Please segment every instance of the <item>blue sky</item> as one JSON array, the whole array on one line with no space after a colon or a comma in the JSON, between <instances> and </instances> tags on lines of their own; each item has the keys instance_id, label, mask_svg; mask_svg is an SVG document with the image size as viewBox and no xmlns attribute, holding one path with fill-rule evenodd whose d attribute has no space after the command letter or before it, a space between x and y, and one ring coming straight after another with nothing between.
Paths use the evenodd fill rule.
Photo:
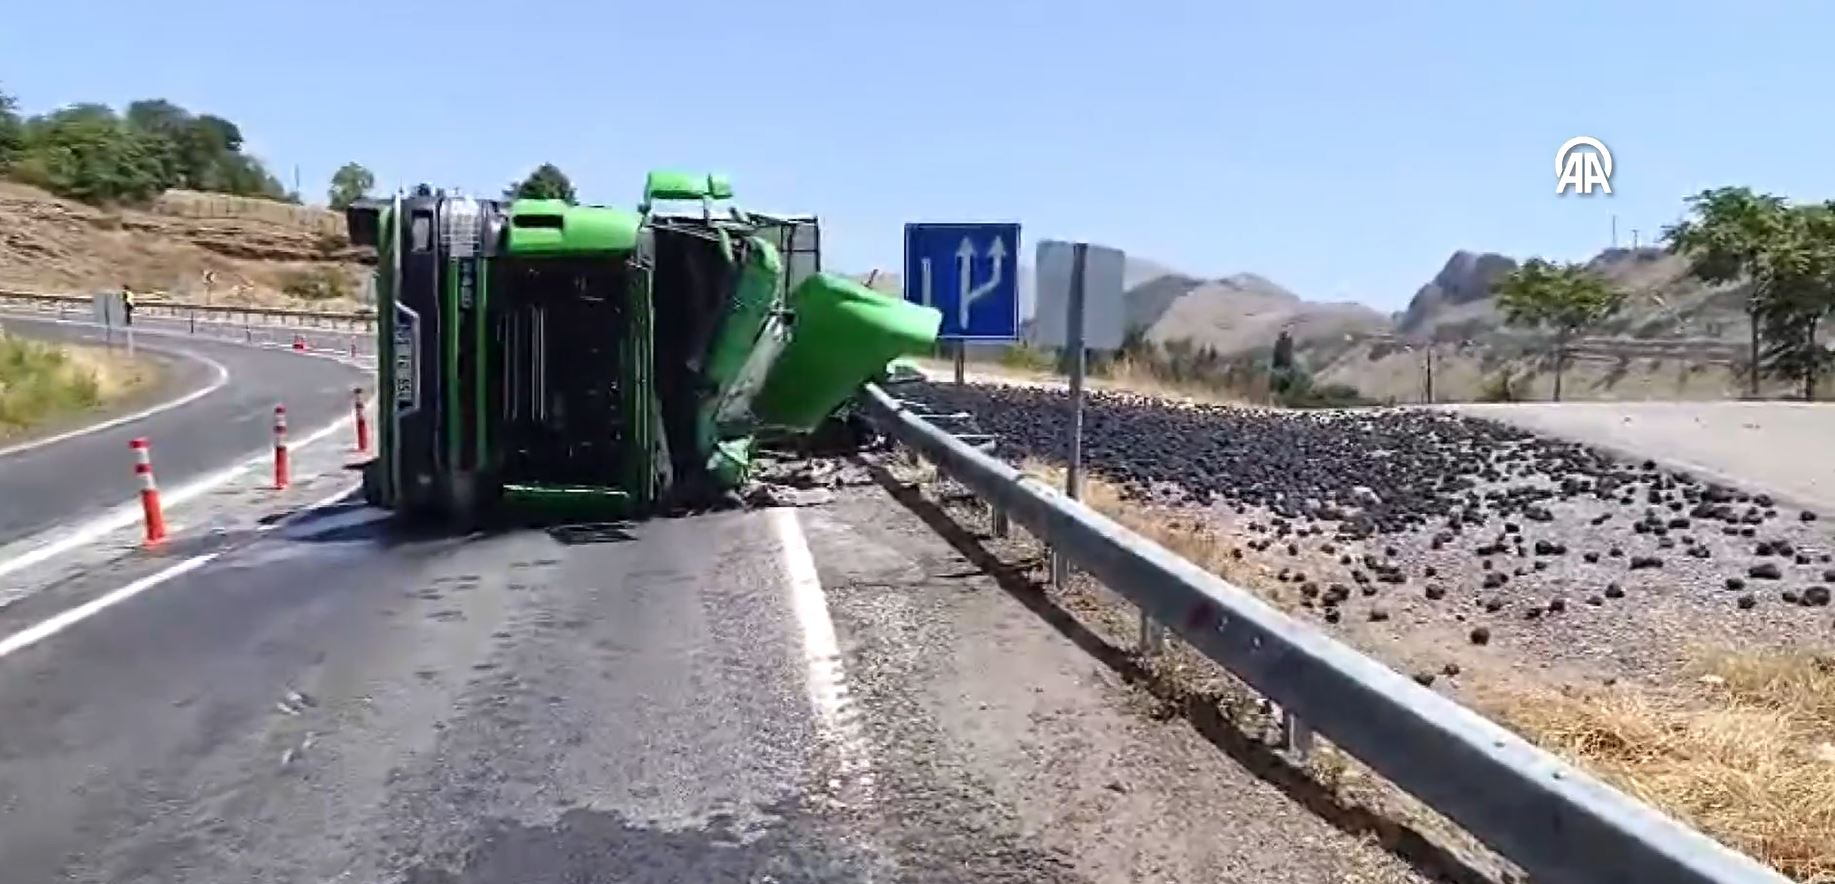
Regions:
<instances>
[{"instance_id":1,"label":"blue sky","mask_svg":"<svg viewBox=\"0 0 1835 884\"><path fill-rule=\"evenodd\" d=\"M296 165L307 197L321 200L330 172L350 158L367 164L385 187L422 180L492 193L542 160L560 164L588 201L633 203L651 166L726 170L747 205L823 215L827 264L846 271L899 267L902 224L914 220L1020 220L1027 238L1088 238L1201 276L1256 271L1314 299L1352 299L1398 309L1457 247L1580 259L1608 243L1614 213L1623 243L1676 218L1684 195L1708 186L1742 183L1800 198L1835 197L1835 52L1835 4L1807 2L1223 2L704 0L511 3L316 0L311 3L77 1L13 4L0 19L0 83L33 112L76 101L161 97L236 120L257 152L290 184ZM1552 154L1570 135L1601 138L1615 158L1612 197L1556 197Z\"/></svg>"}]
</instances>

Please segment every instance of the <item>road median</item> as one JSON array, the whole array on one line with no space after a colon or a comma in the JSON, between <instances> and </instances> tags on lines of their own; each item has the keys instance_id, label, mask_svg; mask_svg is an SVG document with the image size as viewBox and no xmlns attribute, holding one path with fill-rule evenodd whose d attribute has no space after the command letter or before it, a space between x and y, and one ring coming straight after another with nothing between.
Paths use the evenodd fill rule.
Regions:
<instances>
[{"instance_id":1,"label":"road median","mask_svg":"<svg viewBox=\"0 0 1835 884\"><path fill-rule=\"evenodd\" d=\"M109 410L136 402L161 386L164 371L154 359L97 347L39 341L0 329L0 442L16 442L89 417L106 415Z\"/></svg>"}]
</instances>

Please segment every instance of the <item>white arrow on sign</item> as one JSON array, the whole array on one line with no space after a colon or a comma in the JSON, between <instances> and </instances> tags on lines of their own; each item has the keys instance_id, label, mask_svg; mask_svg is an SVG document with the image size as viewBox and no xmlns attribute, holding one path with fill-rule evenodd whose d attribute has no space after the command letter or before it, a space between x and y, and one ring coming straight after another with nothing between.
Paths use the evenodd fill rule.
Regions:
<instances>
[{"instance_id":1,"label":"white arrow on sign","mask_svg":"<svg viewBox=\"0 0 1835 884\"><path fill-rule=\"evenodd\" d=\"M922 305L928 307L933 306L933 298L931 264L931 258L920 258L921 293Z\"/></svg>"},{"instance_id":2,"label":"white arrow on sign","mask_svg":"<svg viewBox=\"0 0 1835 884\"><path fill-rule=\"evenodd\" d=\"M996 236L986 251L992 262L992 273L990 278L978 286L972 286L972 261L977 251L968 236L964 236L957 251L959 294L958 308L959 316L959 328L966 330L969 323L969 313L971 305L991 293L1001 285L1004 271L1004 259L1007 253L1003 238Z\"/></svg>"}]
</instances>

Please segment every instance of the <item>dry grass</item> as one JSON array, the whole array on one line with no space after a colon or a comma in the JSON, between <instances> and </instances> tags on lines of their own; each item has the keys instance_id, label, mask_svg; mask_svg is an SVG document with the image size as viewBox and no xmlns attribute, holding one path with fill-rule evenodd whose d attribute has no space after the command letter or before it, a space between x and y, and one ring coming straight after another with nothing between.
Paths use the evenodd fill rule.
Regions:
<instances>
[{"instance_id":1,"label":"dry grass","mask_svg":"<svg viewBox=\"0 0 1835 884\"><path fill-rule=\"evenodd\" d=\"M326 234L342 234L345 230L345 221L342 213L318 206L295 205L266 199L174 189L156 198L151 208L157 213L185 217L249 220Z\"/></svg>"},{"instance_id":2,"label":"dry grass","mask_svg":"<svg viewBox=\"0 0 1835 884\"><path fill-rule=\"evenodd\" d=\"M70 367L75 372L86 374L96 380L99 402L106 403L143 388L155 381L157 372L152 364L142 359L131 359L123 351L92 347L73 346L66 349Z\"/></svg>"},{"instance_id":3,"label":"dry grass","mask_svg":"<svg viewBox=\"0 0 1835 884\"><path fill-rule=\"evenodd\" d=\"M1146 505L1124 499L1120 488L1098 477L1086 474L1082 481L1081 502L1121 525L1233 584L1252 591L1259 597L1279 608L1290 611L1298 606L1298 597L1261 565L1231 556L1232 539L1216 522L1203 515ZM1023 472L1062 489L1066 470L1062 466L1035 459L1029 459L1020 466Z\"/></svg>"},{"instance_id":4,"label":"dry grass","mask_svg":"<svg viewBox=\"0 0 1835 884\"><path fill-rule=\"evenodd\" d=\"M1122 357L1113 362L1104 378L1099 379L1099 388L1107 388L1163 398L1205 404L1239 405L1251 403L1264 404L1270 402L1270 394L1265 377L1256 383L1252 389L1222 389L1213 384L1168 379L1156 372L1150 364L1128 357Z\"/></svg>"},{"instance_id":5,"label":"dry grass","mask_svg":"<svg viewBox=\"0 0 1835 884\"><path fill-rule=\"evenodd\" d=\"M1589 769L1621 789L1804 882L1835 882L1835 659L1804 653L1737 653L1720 651L1703 654L1697 668L1698 682L1666 692L1617 688L1587 693L1521 689L1487 696L1480 705L1536 742Z\"/></svg>"},{"instance_id":6,"label":"dry grass","mask_svg":"<svg viewBox=\"0 0 1835 884\"><path fill-rule=\"evenodd\" d=\"M1474 707L1631 795L1800 881L1835 884L1835 656L1801 652L1702 651L1682 683L1664 688L1620 686L1590 691L1497 681L1468 685ZM1117 488L1095 477L1084 481L1083 502L1121 524L1284 609L1298 603L1262 566L1228 555L1233 542L1207 517L1125 501ZM1064 470L1055 464L1029 460L1023 471L1061 487Z\"/></svg>"},{"instance_id":7,"label":"dry grass","mask_svg":"<svg viewBox=\"0 0 1835 884\"><path fill-rule=\"evenodd\" d=\"M127 359L124 355L86 347L60 347L0 334L0 438L18 435L34 428L103 405L152 381L152 367Z\"/></svg>"}]
</instances>

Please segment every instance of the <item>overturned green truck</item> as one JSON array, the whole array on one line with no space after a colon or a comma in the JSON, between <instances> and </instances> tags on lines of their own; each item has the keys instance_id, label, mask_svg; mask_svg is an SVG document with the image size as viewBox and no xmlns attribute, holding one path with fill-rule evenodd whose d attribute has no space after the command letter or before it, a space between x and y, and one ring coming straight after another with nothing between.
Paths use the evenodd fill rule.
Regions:
<instances>
[{"instance_id":1,"label":"overturned green truck","mask_svg":"<svg viewBox=\"0 0 1835 884\"><path fill-rule=\"evenodd\" d=\"M749 212L733 206L731 186L721 176L653 171L636 210L529 199L502 201L426 192L356 203L346 211L353 242L376 247L379 448L363 474L366 499L401 512L467 522L495 513L622 518L717 497L745 482L758 436L813 432L893 357L929 350L941 321L937 312L873 292L848 278L822 271L818 219Z\"/></svg>"}]
</instances>

